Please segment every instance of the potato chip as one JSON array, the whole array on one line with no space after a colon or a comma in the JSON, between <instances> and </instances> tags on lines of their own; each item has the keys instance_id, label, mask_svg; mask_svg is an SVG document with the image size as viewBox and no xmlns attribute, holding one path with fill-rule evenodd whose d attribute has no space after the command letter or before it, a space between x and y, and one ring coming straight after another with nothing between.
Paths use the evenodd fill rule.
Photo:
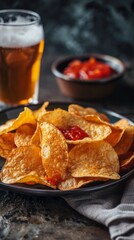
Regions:
<instances>
[{"instance_id":1,"label":"potato chip","mask_svg":"<svg viewBox=\"0 0 134 240\"><path fill-rule=\"evenodd\" d=\"M35 131L35 126L31 124L24 124L22 125L16 130L14 138L15 145L18 147L23 146L29 145L30 143L30 141Z\"/></svg>"},{"instance_id":2,"label":"potato chip","mask_svg":"<svg viewBox=\"0 0 134 240\"><path fill-rule=\"evenodd\" d=\"M85 120L79 116L77 116L66 111L61 109L56 109L56 110L49 112L48 112L41 117L43 118L39 120L42 122L45 121L52 124L58 128L61 129L67 129L73 126L77 126L87 133L89 137L85 140L81 140L90 142L104 139L112 132L110 126L105 125L92 122L89 122ZM81 142L79 141L72 141L67 140L68 143L76 144Z\"/></svg>"},{"instance_id":3,"label":"potato chip","mask_svg":"<svg viewBox=\"0 0 134 240\"><path fill-rule=\"evenodd\" d=\"M80 187L85 185L94 181L94 180L89 179L91 178L77 178L71 177L61 182L58 186L59 189L62 190L70 190L80 188Z\"/></svg>"},{"instance_id":4,"label":"potato chip","mask_svg":"<svg viewBox=\"0 0 134 240\"><path fill-rule=\"evenodd\" d=\"M106 114L102 113L97 113L97 114L100 118L102 120L106 122L110 122L110 120Z\"/></svg>"},{"instance_id":5,"label":"potato chip","mask_svg":"<svg viewBox=\"0 0 134 240\"><path fill-rule=\"evenodd\" d=\"M0 136L0 156L4 158L7 158L12 149L16 147L14 143L14 133L5 133L1 135Z\"/></svg>"},{"instance_id":6,"label":"potato chip","mask_svg":"<svg viewBox=\"0 0 134 240\"><path fill-rule=\"evenodd\" d=\"M125 154L120 156L119 158L120 164L120 172L122 173L127 172L133 168L134 166L134 152L129 152Z\"/></svg>"},{"instance_id":7,"label":"potato chip","mask_svg":"<svg viewBox=\"0 0 134 240\"><path fill-rule=\"evenodd\" d=\"M68 108L68 111L73 114L80 116L83 116L81 117L88 115L96 115L98 116L103 120L107 122L111 121L109 119L105 114L97 112L97 110L93 108L85 107L79 106L81 105L74 104L70 104Z\"/></svg>"},{"instance_id":8,"label":"potato chip","mask_svg":"<svg viewBox=\"0 0 134 240\"><path fill-rule=\"evenodd\" d=\"M11 119L7 121L6 120L6 124L5 122L4 124L0 126L0 132L3 130L12 126L15 120L16 119Z\"/></svg>"},{"instance_id":9,"label":"potato chip","mask_svg":"<svg viewBox=\"0 0 134 240\"><path fill-rule=\"evenodd\" d=\"M113 147L119 142L122 136L124 131L120 129L116 128L112 128L112 132L106 139L106 141L110 143Z\"/></svg>"},{"instance_id":10,"label":"potato chip","mask_svg":"<svg viewBox=\"0 0 134 240\"><path fill-rule=\"evenodd\" d=\"M40 130L40 126L37 122L37 126L35 131L32 137L31 136L30 144L34 144L35 145L40 146L41 137L40 134L41 136Z\"/></svg>"},{"instance_id":11,"label":"potato chip","mask_svg":"<svg viewBox=\"0 0 134 240\"><path fill-rule=\"evenodd\" d=\"M134 126L128 126L125 130L120 140L114 148L118 155L125 154L130 148L134 139Z\"/></svg>"},{"instance_id":12,"label":"potato chip","mask_svg":"<svg viewBox=\"0 0 134 240\"><path fill-rule=\"evenodd\" d=\"M102 181L106 181L109 179L103 178L98 178L100 177L96 178L90 177L77 178L70 176L59 184L58 187L61 190L71 190L79 188L90 183Z\"/></svg>"},{"instance_id":13,"label":"potato chip","mask_svg":"<svg viewBox=\"0 0 134 240\"><path fill-rule=\"evenodd\" d=\"M129 125L129 123L127 119L122 119L118 120L118 121L114 123L114 125L120 127L122 129L124 129L128 127Z\"/></svg>"},{"instance_id":14,"label":"potato chip","mask_svg":"<svg viewBox=\"0 0 134 240\"><path fill-rule=\"evenodd\" d=\"M89 122L92 122L105 125L110 127L111 129L111 134L108 135L106 139L106 141L110 143L113 146L115 146L119 141L124 131L123 129L122 129L118 126L116 126L104 121L98 116L91 115L87 115L86 117L85 115L85 119Z\"/></svg>"},{"instance_id":15,"label":"potato chip","mask_svg":"<svg viewBox=\"0 0 134 240\"><path fill-rule=\"evenodd\" d=\"M19 118L17 118L14 120L9 120L7 123L0 126L0 135L4 133L6 133L12 131L16 129L22 125L26 123L28 123L32 124L36 126L36 121L33 113L29 108L25 107L23 112L20 113L18 117Z\"/></svg>"},{"instance_id":16,"label":"potato chip","mask_svg":"<svg viewBox=\"0 0 134 240\"><path fill-rule=\"evenodd\" d=\"M109 143L103 141L99 141L101 142L88 143L77 145L70 151L69 156L69 165L72 177L99 177L111 179L119 179L120 177L118 173L119 171L119 162L117 153L115 151Z\"/></svg>"},{"instance_id":17,"label":"potato chip","mask_svg":"<svg viewBox=\"0 0 134 240\"><path fill-rule=\"evenodd\" d=\"M83 107L79 105L75 104L70 104L68 107L68 112L69 112L76 115L81 116L89 115L92 114L93 115L97 113L96 109L88 107Z\"/></svg>"},{"instance_id":18,"label":"potato chip","mask_svg":"<svg viewBox=\"0 0 134 240\"><path fill-rule=\"evenodd\" d=\"M19 183L27 183L29 182L38 183L53 187L47 182L46 178L46 174L42 165L42 161L40 153L40 148L33 145L29 145L31 146L26 146L20 147L13 149L8 157L6 162L2 170L1 177L1 181L8 184ZM54 186L53 186L54 189L56 187Z\"/></svg>"},{"instance_id":19,"label":"potato chip","mask_svg":"<svg viewBox=\"0 0 134 240\"><path fill-rule=\"evenodd\" d=\"M49 181L58 176L59 179L58 180L64 179L66 175L66 172L68 164L68 147L64 137L62 134L54 125L45 122L40 125L41 131L41 150L42 162L47 175L49 179Z\"/></svg>"},{"instance_id":20,"label":"potato chip","mask_svg":"<svg viewBox=\"0 0 134 240\"><path fill-rule=\"evenodd\" d=\"M34 111L34 115L37 120L40 119L41 116L45 113L46 113L46 108L48 107L49 103L50 102L44 102L42 106L38 109Z\"/></svg>"}]
</instances>

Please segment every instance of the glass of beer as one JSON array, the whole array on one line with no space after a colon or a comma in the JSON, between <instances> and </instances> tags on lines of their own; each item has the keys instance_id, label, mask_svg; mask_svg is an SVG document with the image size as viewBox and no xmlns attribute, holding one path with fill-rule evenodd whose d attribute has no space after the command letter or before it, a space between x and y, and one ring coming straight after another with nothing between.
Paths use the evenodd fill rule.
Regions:
<instances>
[{"instance_id":1,"label":"glass of beer","mask_svg":"<svg viewBox=\"0 0 134 240\"><path fill-rule=\"evenodd\" d=\"M44 48L44 32L40 17L37 13L31 11L14 9L12 10L1 10L0 13L0 103L6 106L13 106L21 104L37 103L38 99L38 95L39 83L40 72L41 60Z\"/></svg>"}]
</instances>

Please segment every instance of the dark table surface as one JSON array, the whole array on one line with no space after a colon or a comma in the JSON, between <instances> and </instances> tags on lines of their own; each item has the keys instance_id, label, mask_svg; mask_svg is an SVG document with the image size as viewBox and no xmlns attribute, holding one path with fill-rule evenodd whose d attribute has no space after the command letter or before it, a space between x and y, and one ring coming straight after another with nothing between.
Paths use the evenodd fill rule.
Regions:
<instances>
[{"instance_id":1,"label":"dark table surface","mask_svg":"<svg viewBox=\"0 0 134 240\"><path fill-rule=\"evenodd\" d=\"M64 239L69 239L78 240L82 239L99 240L101 239L106 240L110 239L108 231L104 226L84 217L76 212L69 206L67 204L63 198L57 197L42 197L26 195L23 195L19 193L0 191L0 240L8 239L12 240L25 239L31 240L32 239L37 239L46 240L53 239L57 240ZM131 87L124 81L122 79L117 88L114 92L109 98L99 101L93 101L81 102L81 104L85 103L93 106L94 107L101 107L106 108L126 116L133 120L134 120L134 88ZM40 92L39 101L51 101L66 102L70 103L74 102L77 103L78 101L69 98L62 95L59 90L54 78L51 72L51 65L53 61L58 57L56 56L51 56L43 55L42 65L40 83Z\"/></svg>"}]
</instances>

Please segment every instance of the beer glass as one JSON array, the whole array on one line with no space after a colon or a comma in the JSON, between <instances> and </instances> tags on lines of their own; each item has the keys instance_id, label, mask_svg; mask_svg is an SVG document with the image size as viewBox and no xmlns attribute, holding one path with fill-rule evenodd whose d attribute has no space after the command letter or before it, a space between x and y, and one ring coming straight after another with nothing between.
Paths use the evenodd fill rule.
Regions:
<instances>
[{"instance_id":1,"label":"beer glass","mask_svg":"<svg viewBox=\"0 0 134 240\"><path fill-rule=\"evenodd\" d=\"M32 103L36 103L38 100L38 95L39 81L41 60L44 48L44 32L40 17L37 13L31 11L14 9L12 10L1 10L0 13L0 102L7 106L8 105L15 105Z\"/></svg>"}]
</instances>

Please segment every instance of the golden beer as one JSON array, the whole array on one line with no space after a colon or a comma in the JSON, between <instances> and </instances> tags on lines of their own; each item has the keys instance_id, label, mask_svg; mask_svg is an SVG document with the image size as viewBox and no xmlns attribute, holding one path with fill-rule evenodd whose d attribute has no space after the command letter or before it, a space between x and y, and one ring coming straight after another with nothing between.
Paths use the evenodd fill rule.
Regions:
<instances>
[{"instance_id":1,"label":"golden beer","mask_svg":"<svg viewBox=\"0 0 134 240\"><path fill-rule=\"evenodd\" d=\"M43 30L42 25L38 26L38 23L34 22L35 23L28 23L25 27L25 22L21 25L21 21L17 22L19 18L16 17L16 25L9 24L9 26L3 24L3 30L2 41L0 38L0 101L4 103L12 105L21 104L28 104L26 103L37 101L38 89L38 85L40 73L41 58L43 53L44 47L44 43ZM21 9L19 13L20 15Z\"/></svg>"}]
</instances>

